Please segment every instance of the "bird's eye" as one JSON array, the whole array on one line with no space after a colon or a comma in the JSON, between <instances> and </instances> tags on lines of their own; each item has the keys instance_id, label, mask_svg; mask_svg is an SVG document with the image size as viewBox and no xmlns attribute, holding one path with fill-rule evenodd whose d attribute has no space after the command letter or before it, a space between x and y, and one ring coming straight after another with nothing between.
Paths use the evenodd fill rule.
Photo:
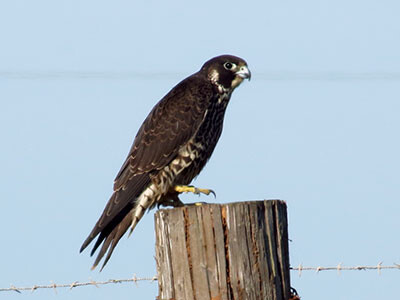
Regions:
<instances>
[{"instance_id":1,"label":"bird's eye","mask_svg":"<svg viewBox=\"0 0 400 300\"><path fill-rule=\"evenodd\" d=\"M225 69L230 70L235 66L236 66L236 65L230 62L226 62L225 64L224 62L224 67Z\"/></svg>"}]
</instances>

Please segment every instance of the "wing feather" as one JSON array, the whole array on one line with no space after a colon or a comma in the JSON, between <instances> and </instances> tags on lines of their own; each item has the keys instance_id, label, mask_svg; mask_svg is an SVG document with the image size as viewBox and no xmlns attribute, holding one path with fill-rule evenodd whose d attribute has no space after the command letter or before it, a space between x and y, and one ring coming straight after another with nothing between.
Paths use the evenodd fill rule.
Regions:
<instances>
[{"instance_id":1,"label":"wing feather","mask_svg":"<svg viewBox=\"0 0 400 300\"><path fill-rule=\"evenodd\" d=\"M114 189L118 190L125 184L130 177L138 173L151 172L164 168L177 154L180 148L186 144L194 135L199 127L213 95L213 87L207 81L200 77L193 75L180 83L155 106L143 123L136 136L133 144L127 158L117 176L114 182Z\"/></svg>"}]
</instances>

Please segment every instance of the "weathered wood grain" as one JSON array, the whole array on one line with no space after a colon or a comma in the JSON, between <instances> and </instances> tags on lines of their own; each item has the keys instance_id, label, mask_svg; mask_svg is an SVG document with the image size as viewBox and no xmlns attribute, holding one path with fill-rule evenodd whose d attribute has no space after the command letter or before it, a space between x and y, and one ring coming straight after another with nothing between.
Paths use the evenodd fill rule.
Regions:
<instances>
[{"instance_id":1,"label":"weathered wood grain","mask_svg":"<svg viewBox=\"0 0 400 300\"><path fill-rule=\"evenodd\" d=\"M279 200L240 202L225 204L204 204L200 206L187 206L180 208L158 210L155 215L156 241L156 256L159 287L159 300L254 300L262 299L279 300L289 299L290 290L288 242L286 203Z\"/></svg>"}]
</instances>

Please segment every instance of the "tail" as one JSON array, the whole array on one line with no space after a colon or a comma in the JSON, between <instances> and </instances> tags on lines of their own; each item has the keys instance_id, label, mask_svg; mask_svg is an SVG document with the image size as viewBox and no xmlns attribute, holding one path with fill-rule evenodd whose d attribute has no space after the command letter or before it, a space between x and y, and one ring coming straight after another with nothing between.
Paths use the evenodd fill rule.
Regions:
<instances>
[{"instance_id":1,"label":"tail","mask_svg":"<svg viewBox=\"0 0 400 300\"><path fill-rule=\"evenodd\" d=\"M136 199L135 203L128 205L121 210L107 225L103 225L103 219L109 212L108 207L113 198L111 198L98 222L90 234L81 247L80 252L84 250L97 235L99 235L93 248L90 254L92 256L100 245L102 244L101 248L91 269L95 269L103 257L107 253L100 271L105 267L121 237L125 234L129 227L131 227L129 237L136 226L143 216L145 211L152 206L155 201L155 193L153 184L150 184ZM117 201L113 201L114 204Z\"/></svg>"}]
</instances>

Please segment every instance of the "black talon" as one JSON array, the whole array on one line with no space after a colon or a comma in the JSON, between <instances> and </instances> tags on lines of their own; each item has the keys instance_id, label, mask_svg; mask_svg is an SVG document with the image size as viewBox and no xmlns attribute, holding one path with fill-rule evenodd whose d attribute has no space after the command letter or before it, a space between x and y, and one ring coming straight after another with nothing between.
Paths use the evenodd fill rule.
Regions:
<instances>
[{"instance_id":1,"label":"black talon","mask_svg":"<svg viewBox=\"0 0 400 300\"><path fill-rule=\"evenodd\" d=\"M216 199L216 194L213 190L209 190L211 191L209 192L213 194L215 199Z\"/></svg>"}]
</instances>

